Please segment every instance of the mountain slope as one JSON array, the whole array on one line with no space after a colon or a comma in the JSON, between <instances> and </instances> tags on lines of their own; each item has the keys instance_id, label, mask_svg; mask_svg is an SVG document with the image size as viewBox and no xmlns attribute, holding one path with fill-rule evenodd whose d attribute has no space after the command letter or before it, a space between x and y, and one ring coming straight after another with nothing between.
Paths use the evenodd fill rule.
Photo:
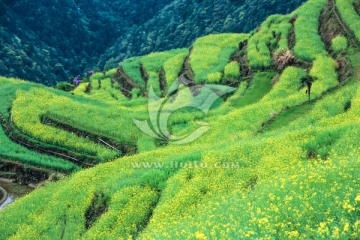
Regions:
<instances>
[{"instance_id":1,"label":"mountain slope","mask_svg":"<svg viewBox=\"0 0 360 240\"><path fill-rule=\"evenodd\" d=\"M99 67L107 66L115 68L117 63L128 57L147 54L151 52L167 50L175 48L190 46L196 38L213 33L236 32L248 32L252 30L268 16L277 13L282 14L290 12L300 5L304 1L298 0L289 2L248 0L240 1L217 1L211 0L199 1L182 0L178 1L174 1L166 6L153 17L143 24L136 27L127 32L116 40L115 44L108 49L100 58Z\"/></svg>"},{"instance_id":2,"label":"mountain slope","mask_svg":"<svg viewBox=\"0 0 360 240\"><path fill-rule=\"evenodd\" d=\"M69 77L80 75L89 69L98 67L103 68L106 62L111 61L106 65L115 67L117 63L127 57L145 54L155 51L169 49L176 47L188 47L197 36L217 32L226 32L247 31L253 28L271 13L283 13L291 11L303 1L299 0L289 3L284 3L278 0L266 4L267 8L260 8L257 1L230 1L226 0L216 1L187 1L179 0L175 1L163 0L139 1L134 2L126 1L86 1L82 0L46 1L42 0L34 2L21 0L22 1L0 1L0 75L10 77L16 77L48 85L54 85L60 81L68 81ZM252 24L248 26L246 19L250 14L253 18Z\"/></svg>"},{"instance_id":3,"label":"mountain slope","mask_svg":"<svg viewBox=\"0 0 360 240\"><path fill-rule=\"evenodd\" d=\"M171 1L145 1L153 7L149 11L143 3L132 3L121 1L66 1L38 1L34 2L28 1L0 1L0 23L1 29L0 33L1 45L0 54L1 58L0 67L0 74L4 76L14 76L54 86L57 81L67 81L69 76L81 74L85 69L93 66L98 55L103 53L106 48L110 46L119 35L133 25L144 23Z\"/></svg>"},{"instance_id":4,"label":"mountain slope","mask_svg":"<svg viewBox=\"0 0 360 240\"><path fill-rule=\"evenodd\" d=\"M0 78L0 91L5 97L1 105L2 127L12 129L11 134L5 131L1 138L12 136L40 156L47 150L60 154L82 167L97 166L79 171L58 182L50 182L0 212L0 236L4 239L126 239L130 238L149 239L239 239L268 238L355 239L359 236L360 182L360 145L358 140L360 136L360 51L357 33L360 25L345 19L349 16L360 24L359 16L354 7L358 1L310 0L289 15L274 15L269 17L254 34L214 34L197 39L191 49L179 49L126 59L117 68L104 73L98 72L82 83L70 94L19 80ZM11 157L0 152L1 158L46 169L59 170L47 162L30 162L15 151ZM206 131L199 138L187 139L191 134L206 127ZM203 111L210 103L214 105L209 112ZM136 124L145 120L150 126Z\"/></svg>"}]
</instances>

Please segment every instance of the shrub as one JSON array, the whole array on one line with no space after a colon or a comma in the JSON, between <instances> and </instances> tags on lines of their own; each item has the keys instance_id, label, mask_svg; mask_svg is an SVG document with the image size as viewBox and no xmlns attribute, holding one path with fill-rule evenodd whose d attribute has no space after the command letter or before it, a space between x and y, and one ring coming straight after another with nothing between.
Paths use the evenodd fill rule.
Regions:
<instances>
[{"instance_id":1,"label":"shrub","mask_svg":"<svg viewBox=\"0 0 360 240\"><path fill-rule=\"evenodd\" d=\"M56 86L55 88L59 90L60 90L64 91L69 92L75 89L74 85L71 84L67 82L59 82Z\"/></svg>"},{"instance_id":2,"label":"shrub","mask_svg":"<svg viewBox=\"0 0 360 240\"><path fill-rule=\"evenodd\" d=\"M276 84L270 93L266 96L266 100L277 99L285 98L291 95L292 94L297 93L300 86L300 79L305 75L305 71L303 69L291 66L289 66L284 70L280 76L278 83Z\"/></svg>"},{"instance_id":3,"label":"shrub","mask_svg":"<svg viewBox=\"0 0 360 240\"><path fill-rule=\"evenodd\" d=\"M255 34L252 38L250 38L247 50L248 58L250 67L254 69L259 69L268 68L270 67L272 63L271 54L269 49L266 43L271 40L272 36L271 34L267 34L265 35L260 32L260 33Z\"/></svg>"},{"instance_id":4,"label":"shrub","mask_svg":"<svg viewBox=\"0 0 360 240\"><path fill-rule=\"evenodd\" d=\"M216 73L209 73L207 77L208 81L208 83L212 83L212 84L216 83L220 83L222 78L222 73L218 72L214 72Z\"/></svg>"},{"instance_id":5,"label":"shrub","mask_svg":"<svg viewBox=\"0 0 360 240\"><path fill-rule=\"evenodd\" d=\"M234 61L232 61L227 65L225 66L224 73L224 77L225 79L234 80L238 80L240 77L240 70L238 62Z\"/></svg>"},{"instance_id":6,"label":"shrub","mask_svg":"<svg viewBox=\"0 0 360 240\"><path fill-rule=\"evenodd\" d=\"M256 72L254 74L250 85L245 84L243 85L244 89L242 94L238 98L236 102L232 97L229 99L232 104L232 106L239 108L244 107L248 105L253 104L259 101L272 89L272 85L271 80L275 74L274 72ZM234 97L239 94L235 93Z\"/></svg>"},{"instance_id":7,"label":"shrub","mask_svg":"<svg viewBox=\"0 0 360 240\"><path fill-rule=\"evenodd\" d=\"M86 96L86 93L85 93L89 85L89 83L80 83L80 85L75 88L72 92L73 94L81 96Z\"/></svg>"},{"instance_id":8,"label":"shrub","mask_svg":"<svg viewBox=\"0 0 360 240\"><path fill-rule=\"evenodd\" d=\"M332 50L337 54L346 51L346 50L348 47L348 43L347 39L343 36L338 36L333 39L332 38L331 46Z\"/></svg>"},{"instance_id":9,"label":"shrub","mask_svg":"<svg viewBox=\"0 0 360 240\"><path fill-rule=\"evenodd\" d=\"M280 39L278 43L278 49L281 50L287 50L289 49L288 40L290 32L292 26L289 22L289 20L287 17L286 21L283 22L279 24L278 28L278 32L280 35Z\"/></svg>"},{"instance_id":10,"label":"shrub","mask_svg":"<svg viewBox=\"0 0 360 240\"><path fill-rule=\"evenodd\" d=\"M104 76L102 72L94 72L94 73L90 75L90 81L93 80L98 80L104 78Z\"/></svg>"},{"instance_id":11,"label":"shrub","mask_svg":"<svg viewBox=\"0 0 360 240\"><path fill-rule=\"evenodd\" d=\"M106 78L110 78L114 76L117 71L117 69L115 68L110 70L109 70L105 72L105 76Z\"/></svg>"},{"instance_id":12,"label":"shrub","mask_svg":"<svg viewBox=\"0 0 360 240\"><path fill-rule=\"evenodd\" d=\"M138 139L137 144L138 153L141 153L151 151L156 149L156 146L155 141L152 137L146 136L144 135Z\"/></svg>"},{"instance_id":13,"label":"shrub","mask_svg":"<svg viewBox=\"0 0 360 240\"><path fill-rule=\"evenodd\" d=\"M101 88L100 81L101 81L100 79L102 78L97 78L93 77L95 78L90 78L91 86L93 90L97 90Z\"/></svg>"}]
</instances>

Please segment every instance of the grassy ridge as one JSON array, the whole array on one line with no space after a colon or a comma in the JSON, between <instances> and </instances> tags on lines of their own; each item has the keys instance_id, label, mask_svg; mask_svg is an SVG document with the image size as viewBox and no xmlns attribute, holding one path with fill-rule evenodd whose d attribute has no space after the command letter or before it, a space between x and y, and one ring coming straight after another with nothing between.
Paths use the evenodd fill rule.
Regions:
<instances>
[{"instance_id":1,"label":"grassy ridge","mask_svg":"<svg viewBox=\"0 0 360 240\"><path fill-rule=\"evenodd\" d=\"M0 158L15 161L21 163L54 170L64 172L70 172L77 169L79 168L74 164L65 160L37 153L27 149L9 140L2 127L0 127ZM37 85L26 82L21 82L17 80L11 80L0 77L1 97L0 112L4 119L9 119L9 111L8 111L11 107L11 102L15 96L17 90L22 90L27 91L32 88L43 88L39 85Z\"/></svg>"},{"instance_id":2,"label":"grassy ridge","mask_svg":"<svg viewBox=\"0 0 360 240\"><path fill-rule=\"evenodd\" d=\"M288 50L288 36L290 32L291 26L289 22L290 16L274 15L269 17L268 17L266 21L262 24L258 32L256 33L250 38L247 51L249 63L250 67L254 69L265 69L270 67L273 63L271 50L277 49L277 51Z\"/></svg>"},{"instance_id":3,"label":"grassy ridge","mask_svg":"<svg viewBox=\"0 0 360 240\"><path fill-rule=\"evenodd\" d=\"M178 77L181 70L181 68L185 60L185 59L188 55L188 50L183 50L182 52L176 55L165 62L163 66L165 72L165 76L167 83L168 88L176 81Z\"/></svg>"},{"instance_id":4,"label":"grassy ridge","mask_svg":"<svg viewBox=\"0 0 360 240\"><path fill-rule=\"evenodd\" d=\"M327 54L324 43L322 41L318 31L319 27L319 18L322 10L327 2L327 0L310 0L307 2L296 11L295 10L294 14L297 18L295 24L295 31L296 43L294 49L296 56L305 61L311 61L315 59L317 55L325 55Z\"/></svg>"},{"instance_id":5,"label":"grassy ridge","mask_svg":"<svg viewBox=\"0 0 360 240\"><path fill-rule=\"evenodd\" d=\"M205 83L218 83L222 82L223 72L225 67L228 63L232 54L237 50L240 43L248 39L248 34L217 34L215 35L211 35L197 39L193 46L193 49L189 61L193 71L195 75L194 81L198 84Z\"/></svg>"},{"instance_id":6,"label":"grassy ridge","mask_svg":"<svg viewBox=\"0 0 360 240\"><path fill-rule=\"evenodd\" d=\"M43 90L39 90L31 90L27 92L18 92L17 96L13 104L12 111L14 123L20 130L32 136L41 141L45 142L69 149L73 149L86 154L96 156L102 159L110 159L116 156L116 153L111 150L96 144L84 138L80 138L69 132L50 126L44 125L40 120L42 116L46 114L49 108L56 106L56 103L62 102L61 109L61 113L70 113L74 114L79 112L82 106L71 101L71 100L65 97L55 95ZM47 102L41 102L46 98ZM32 98L32 102L28 100ZM66 105L67 109L63 109Z\"/></svg>"},{"instance_id":7,"label":"grassy ridge","mask_svg":"<svg viewBox=\"0 0 360 240\"><path fill-rule=\"evenodd\" d=\"M180 59L187 53L187 49L176 49L178 50L173 50L165 52L157 53L153 53L148 55L141 58L141 62L143 65L148 75L148 80L147 89L153 88L154 92L160 97L163 93L161 92L167 89L161 89L161 84L160 74L161 68L163 68L165 63L167 63L167 67L168 74L177 75L179 74L182 63L178 61L173 61L175 57L180 57ZM177 73L173 73L169 72L174 68L180 69ZM175 80L170 78L169 80L173 81ZM165 84L167 79L164 79ZM163 86L164 88L167 86ZM166 73L165 76L166 78Z\"/></svg>"},{"instance_id":8,"label":"grassy ridge","mask_svg":"<svg viewBox=\"0 0 360 240\"><path fill-rule=\"evenodd\" d=\"M123 68L125 72L136 84L145 89L146 87L146 85L141 73L140 68L140 63L141 65L140 58L141 57L133 57L135 58L131 58L127 59L121 63L121 67Z\"/></svg>"},{"instance_id":9,"label":"grassy ridge","mask_svg":"<svg viewBox=\"0 0 360 240\"><path fill-rule=\"evenodd\" d=\"M360 42L360 27L359 25L360 17L355 10L354 6L353 4L357 1L355 0L336 0L336 6L340 12L341 16L347 25L354 34L358 42Z\"/></svg>"},{"instance_id":10,"label":"grassy ridge","mask_svg":"<svg viewBox=\"0 0 360 240\"><path fill-rule=\"evenodd\" d=\"M161 95L160 82L159 75L161 68L166 68L165 73L166 80L170 83L174 82L179 74L183 61L187 55L188 49L177 49L173 50L164 52L152 53L143 57L137 57L128 59L121 63L121 65L127 75L138 85L144 89L149 89L150 85L159 96ZM147 74L147 87L145 84L144 78L143 74ZM142 66L144 72L142 73L140 66Z\"/></svg>"}]
</instances>

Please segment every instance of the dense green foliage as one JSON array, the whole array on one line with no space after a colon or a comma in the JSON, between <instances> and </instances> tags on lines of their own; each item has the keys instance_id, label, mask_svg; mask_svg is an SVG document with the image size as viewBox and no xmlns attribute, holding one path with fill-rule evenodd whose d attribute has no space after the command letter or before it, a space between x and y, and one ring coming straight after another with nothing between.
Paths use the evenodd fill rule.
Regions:
<instances>
[{"instance_id":1,"label":"dense green foliage","mask_svg":"<svg viewBox=\"0 0 360 240\"><path fill-rule=\"evenodd\" d=\"M130 4L121 0L111 1L86 1L82 0L74 1L67 0L50 2L43 0L35 1L0 1L0 40L1 44L0 51L0 75L18 77L54 86L58 81L67 81L69 77L77 75L89 68L96 66L99 56L115 43L117 38L130 31L132 25L142 25L152 18L171 1L167 0L156 1L152 0L134 2Z\"/></svg>"},{"instance_id":2,"label":"dense green foliage","mask_svg":"<svg viewBox=\"0 0 360 240\"><path fill-rule=\"evenodd\" d=\"M238 49L239 44L247 39L249 35L243 34L219 34L215 35L211 35L197 39L193 46L193 49L191 53L189 62L191 66L195 76L195 82L198 83L220 83L222 79L223 72L225 67L228 63L232 54Z\"/></svg>"},{"instance_id":3,"label":"dense green foliage","mask_svg":"<svg viewBox=\"0 0 360 240\"><path fill-rule=\"evenodd\" d=\"M261 69L268 68L272 65L272 61L271 50L278 48L278 51L287 50L289 49L288 42L289 33L291 28L291 24L289 22L289 16L274 15L269 17L261 26L259 30L255 35L250 38L248 48L248 58L250 67L254 69Z\"/></svg>"},{"instance_id":4,"label":"dense green foliage","mask_svg":"<svg viewBox=\"0 0 360 240\"><path fill-rule=\"evenodd\" d=\"M224 76L225 80L236 80L240 78L240 70L238 62L234 61L232 61L226 65L224 71Z\"/></svg>"},{"instance_id":5,"label":"dense green foliage","mask_svg":"<svg viewBox=\"0 0 360 240\"><path fill-rule=\"evenodd\" d=\"M271 81L275 74L274 72L261 72L254 74L254 75L249 87L248 85L246 91L241 97L235 100L229 99L229 103L232 103L232 106L237 108L244 107L251 104L255 103L263 98L272 88L272 83Z\"/></svg>"},{"instance_id":6,"label":"dense green foliage","mask_svg":"<svg viewBox=\"0 0 360 240\"><path fill-rule=\"evenodd\" d=\"M127 59L121 63L121 66L127 75L140 87L144 89L146 88L146 85L141 73L140 66L141 62L140 59L142 58L138 57L135 57Z\"/></svg>"},{"instance_id":7,"label":"dense green foliage","mask_svg":"<svg viewBox=\"0 0 360 240\"><path fill-rule=\"evenodd\" d=\"M210 0L195 1L191 0L175 0L151 19L144 24L137 26L119 37L115 44L102 55L99 64L100 67L106 65L113 67L119 62L128 57L147 54L151 52L186 47L190 46L196 39L202 36L214 33L241 32L248 32L252 30L257 26L268 16L276 13L280 14L289 13L305 1L303 0L284 1L276 0L246 0L237 1L221 0L214 2Z\"/></svg>"},{"instance_id":8,"label":"dense green foliage","mask_svg":"<svg viewBox=\"0 0 360 240\"><path fill-rule=\"evenodd\" d=\"M164 65L167 61L169 68L166 70L171 71L170 69L174 68L181 66L181 62L175 61L171 67L171 59L179 56L183 56L189 51L186 49L179 49L177 50L173 50L164 52L156 53L152 53L146 56L142 57L140 61L144 68L148 76L147 85L147 89L152 88L157 95L160 96L166 91L166 86L163 86L164 89L161 89L160 83L162 79L160 79L160 72L162 68L164 71ZM166 78L162 80L166 83ZM179 74L180 68L179 71L174 74ZM174 82L174 79L169 80Z\"/></svg>"},{"instance_id":9,"label":"dense green foliage","mask_svg":"<svg viewBox=\"0 0 360 240\"><path fill-rule=\"evenodd\" d=\"M310 74L317 79L313 85L314 85L314 89L313 93L318 96L319 95L323 92L338 85L338 74L336 70L337 68L336 61L330 57L318 56L314 62Z\"/></svg>"},{"instance_id":10,"label":"dense green foliage","mask_svg":"<svg viewBox=\"0 0 360 240\"><path fill-rule=\"evenodd\" d=\"M301 59L307 61L311 61L315 59L317 55L322 54L326 54L325 46L318 32L319 26L319 18L322 10L326 4L327 0L309 0L294 13L297 18L295 24L295 29L296 43L294 49L295 54Z\"/></svg>"},{"instance_id":11,"label":"dense green foliage","mask_svg":"<svg viewBox=\"0 0 360 240\"><path fill-rule=\"evenodd\" d=\"M45 168L55 170L62 172L70 172L79 168L74 164L69 162L61 159L36 153L27 149L26 148L16 144L8 139L4 132L2 128L0 128L0 159L5 159L18 162L18 163L27 164L33 166Z\"/></svg>"},{"instance_id":12,"label":"dense green foliage","mask_svg":"<svg viewBox=\"0 0 360 240\"><path fill-rule=\"evenodd\" d=\"M334 38L331 43L332 43L331 47L334 52L338 54L339 53L346 51L346 50L348 47L348 43L347 39L343 36L338 36Z\"/></svg>"},{"instance_id":13,"label":"dense green foliage","mask_svg":"<svg viewBox=\"0 0 360 240\"><path fill-rule=\"evenodd\" d=\"M80 138L70 132L49 126L45 125L40 121L41 117L47 114L56 119L56 117L66 119L72 115L73 117L78 118L81 109L87 109L80 104L75 102L71 102L71 100L61 96L57 96L46 91L39 90L31 90L27 92L18 92L16 99L13 103L12 111L14 123L19 129L25 133L35 137L36 139L62 147L69 149L74 149L85 154L97 156L101 159L107 159L112 158L117 154L113 152L95 144L84 138ZM62 102L64 104L60 108L55 106L57 102ZM59 109L60 111L59 116L53 116ZM39 99L46 100L46 102L43 102ZM28 101L31 97L32 101ZM53 107L53 111L49 109ZM70 119L67 121L71 121L71 117Z\"/></svg>"},{"instance_id":14,"label":"dense green foliage","mask_svg":"<svg viewBox=\"0 0 360 240\"><path fill-rule=\"evenodd\" d=\"M43 155L29 150L13 142L6 136L3 128L1 126L0 131L0 159L5 159L22 163L35 166L40 167L56 170L64 172L69 172L73 170L77 169L76 165L67 161L53 157ZM1 96L0 113L3 118L10 118L8 110L15 95L16 91L20 89L26 91L35 86L32 85L32 84L24 82L20 82L16 80L11 80L0 77ZM42 88L41 86L37 86L35 87ZM3 122L3 119L0 120Z\"/></svg>"},{"instance_id":15,"label":"dense green foliage","mask_svg":"<svg viewBox=\"0 0 360 240\"><path fill-rule=\"evenodd\" d=\"M297 0L289 2L268 0L264 1L257 0L237 1L220 0L215 4L210 0L201 1L183 0L149 0L131 1L114 0L91 1L81 0L47 1L43 0L35 1L20 0L16 1L0 1L0 75L10 77L17 77L54 86L58 81L67 81L69 77L78 75L91 68L108 68L114 67L125 58L147 54L153 51L159 51L190 46L196 38L207 34L223 32L245 32L249 31L261 23L266 16L276 13L288 13L301 4L304 0ZM247 21L249 16L253 21ZM266 4L266 8L259 7Z\"/></svg>"},{"instance_id":16,"label":"dense green foliage","mask_svg":"<svg viewBox=\"0 0 360 240\"><path fill-rule=\"evenodd\" d=\"M167 82L167 86L170 87L171 87L174 82L178 79L181 69L182 66L185 60L188 55L188 51L185 51L185 50L180 53L176 55L168 60L163 64L163 68L165 72L165 77Z\"/></svg>"},{"instance_id":17,"label":"dense green foliage","mask_svg":"<svg viewBox=\"0 0 360 240\"><path fill-rule=\"evenodd\" d=\"M52 144L85 155L96 155L100 161L113 160L79 172L58 182L49 182L45 186L18 200L0 212L0 237L6 239L244 239L357 239L360 234L360 157L360 69L359 48L350 44L339 59L337 54L329 54L319 34L319 17L326 0L310 0L291 15L270 17L254 35L230 34L211 35L198 39L191 50L174 50L125 60L117 70L94 74L88 83L82 83L71 93L56 90L16 80L0 79L0 92L5 95L6 105L0 105L0 111L8 119L11 114L16 129L44 144ZM166 113L179 106L185 107L174 112L167 123L173 134L185 134L208 124L209 128L200 138L182 145L172 144L171 139L156 139L143 133L135 126L134 119L147 120L160 117L159 108ZM243 71L247 67L246 56L260 54L270 59L278 50L292 50L285 40L291 32L288 23L292 16L297 16L293 29L296 36L295 53L302 61L285 65L283 70L277 72L271 63ZM192 89L181 83L172 96L140 95L154 85L160 86L165 79L172 84L179 75L188 77ZM117 157L118 152L107 145L97 143L91 134L103 138L111 144L123 144L128 147L136 146L136 155ZM132 89L132 98L120 95L128 83L113 76L123 69L131 80L140 87ZM213 95L220 96L222 92L228 93L216 101L208 114L186 106L190 102L207 105ZM310 102L304 87L304 78L312 78ZM238 84L236 91L230 95L227 86L215 86L209 83ZM41 120L43 115L69 127L54 126ZM351 74L345 75L339 67L344 60ZM247 39L250 46L238 52L239 46ZM149 128L156 131L160 120L156 119ZM355 39L351 36L344 36L349 43ZM267 50L260 52L260 45L265 45ZM149 75L147 85L143 75Z\"/></svg>"},{"instance_id":18,"label":"dense green foliage","mask_svg":"<svg viewBox=\"0 0 360 240\"><path fill-rule=\"evenodd\" d=\"M186 49L178 49L169 51L154 53L141 57L136 57L127 59L120 64L126 74L132 79L136 85L140 87L144 91L152 87L156 94L160 96L162 91L167 89L160 89L160 71L163 70L165 71L165 76L164 82L170 87L172 83L176 80L180 72L181 67L186 56L187 56L188 50Z\"/></svg>"},{"instance_id":19,"label":"dense green foliage","mask_svg":"<svg viewBox=\"0 0 360 240\"><path fill-rule=\"evenodd\" d=\"M340 12L341 16L349 28L353 33L358 41L360 42L360 27L358 23L360 21L360 17L358 13L356 12L353 4L358 1L356 0L337 0L336 2L336 6Z\"/></svg>"},{"instance_id":20,"label":"dense green foliage","mask_svg":"<svg viewBox=\"0 0 360 240\"><path fill-rule=\"evenodd\" d=\"M245 108L237 108L210 124L215 127L204 139L184 147L173 146L101 165L93 169L81 172L73 177L56 184L50 184L10 206L1 214L3 221L11 224L1 230L4 237L13 235L14 240L29 237L48 236L53 238L62 235L65 228L65 236L73 237L82 236L86 239L126 237L138 233L138 229L143 229L149 212L156 206L151 219L139 236L146 239L164 237L224 237L229 238L262 236L303 237L326 238L333 235L353 239L357 233L356 211L359 200L359 187L356 173L359 168L357 139L358 131L359 92L357 83L342 89L334 95L330 94L316 104L304 120L302 116L281 130L253 138L247 130L249 126L260 124L263 120L258 118L259 109L268 109L267 113L290 97L300 102L307 98L297 93L296 87L286 93L273 95ZM169 164L173 161L201 161L210 165L216 162L235 161L241 167L212 169L134 168L132 164L151 160L155 157L159 163ZM99 188L110 198L109 209L87 232L84 227L84 213L97 192ZM328 146L327 133L333 129L340 133L327 155L326 160L306 160L302 148L310 150L315 141L323 146ZM283 91L288 85L280 86L281 81L290 81L294 78L286 73L280 80L273 92ZM355 105L345 114L342 109L344 103L350 97ZM237 129L236 135L225 133L222 121L226 121L232 125L225 128L232 132ZM215 147L209 139L225 139L225 143ZM159 202L153 187L163 189ZM89 183L95 179L97 183L96 187ZM43 208L51 202L53 208ZM336 216L340 216L339 220L330 220ZM203 153L198 155L199 146ZM208 218L208 225L202 224ZM29 206L22 210L19 206ZM349 148L349 142L353 147Z\"/></svg>"}]
</instances>

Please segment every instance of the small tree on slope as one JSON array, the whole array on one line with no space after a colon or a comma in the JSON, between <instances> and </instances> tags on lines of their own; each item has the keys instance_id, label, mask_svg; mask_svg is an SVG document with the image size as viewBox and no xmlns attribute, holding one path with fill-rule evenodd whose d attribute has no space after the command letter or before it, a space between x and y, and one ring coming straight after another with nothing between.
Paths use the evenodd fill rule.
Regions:
<instances>
[{"instance_id":1,"label":"small tree on slope","mask_svg":"<svg viewBox=\"0 0 360 240\"><path fill-rule=\"evenodd\" d=\"M305 86L307 87L307 91L306 92L308 95L309 100L308 100L310 103L311 99L311 89L313 84L317 79L317 78L310 75L311 74L307 74L301 78L301 88L305 87Z\"/></svg>"}]
</instances>

